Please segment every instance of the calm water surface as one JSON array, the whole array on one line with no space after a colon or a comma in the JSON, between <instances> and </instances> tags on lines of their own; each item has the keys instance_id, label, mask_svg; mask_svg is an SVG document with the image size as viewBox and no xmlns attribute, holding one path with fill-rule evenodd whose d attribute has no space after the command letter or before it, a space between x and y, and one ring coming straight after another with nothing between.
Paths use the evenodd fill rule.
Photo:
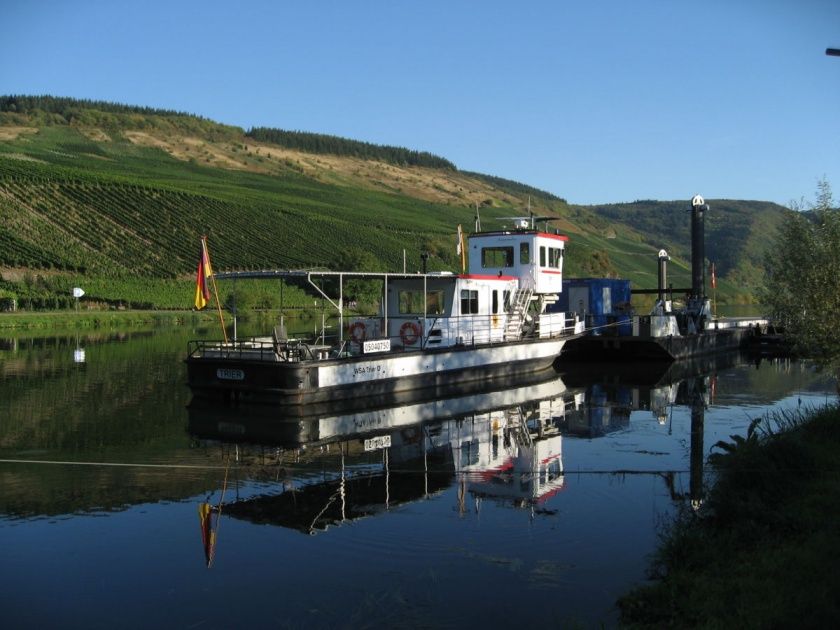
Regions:
<instances>
[{"instance_id":1,"label":"calm water surface","mask_svg":"<svg viewBox=\"0 0 840 630\"><path fill-rule=\"evenodd\" d=\"M534 385L479 392L444 400L414 401L398 409L322 410L310 417L282 418L274 411L191 406L182 361L188 339L202 336L202 331L178 331L0 339L0 597L5 627L231 627L254 623L277 627L499 627L514 624L591 627L616 624L615 599L642 580L659 530L679 506L702 500L705 458L714 442L745 431L751 419L771 410L821 404L832 398L833 384L794 362L750 364L735 356L702 364L628 368L565 366L559 376Z\"/></svg>"}]
</instances>

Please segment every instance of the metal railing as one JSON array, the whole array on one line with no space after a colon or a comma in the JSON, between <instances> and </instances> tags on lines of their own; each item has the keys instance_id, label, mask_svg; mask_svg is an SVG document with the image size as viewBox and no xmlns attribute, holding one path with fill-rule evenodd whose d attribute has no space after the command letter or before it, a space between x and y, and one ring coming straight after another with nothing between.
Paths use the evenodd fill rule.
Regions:
<instances>
[{"instance_id":1,"label":"metal railing","mask_svg":"<svg viewBox=\"0 0 840 630\"><path fill-rule=\"evenodd\" d=\"M297 339L292 339L277 341L253 338L249 339L225 342L208 340L193 340L188 342L188 358L197 358L229 360L279 362L298 362L304 360L317 358L310 344Z\"/></svg>"}]
</instances>

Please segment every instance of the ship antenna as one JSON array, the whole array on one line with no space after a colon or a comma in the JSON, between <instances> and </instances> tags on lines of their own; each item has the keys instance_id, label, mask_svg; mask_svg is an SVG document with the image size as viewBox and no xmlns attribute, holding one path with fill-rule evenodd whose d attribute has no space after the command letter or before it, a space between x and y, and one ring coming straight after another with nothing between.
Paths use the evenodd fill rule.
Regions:
<instances>
[{"instance_id":1,"label":"ship antenna","mask_svg":"<svg viewBox=\"0 0 840 630\"><path fill-rule=\"evenodd\" d=\"M530 221L530 229L532 229L533 230L535 226L534 217L533 213L531 209L531 199L529 194L528 196L528 210Z\"/></svg>"}]
</instances>

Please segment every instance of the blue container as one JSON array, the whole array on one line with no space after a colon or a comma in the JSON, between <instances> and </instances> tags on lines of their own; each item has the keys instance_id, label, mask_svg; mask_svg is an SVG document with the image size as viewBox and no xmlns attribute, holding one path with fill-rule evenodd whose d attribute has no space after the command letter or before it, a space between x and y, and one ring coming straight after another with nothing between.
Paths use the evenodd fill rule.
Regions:
<instances>
[{"instance_id":1,"label":"blue container","mask_svg":"<svg viewBox=\"0 0 840 630\"><path fill-rule=\"evenodd\" d=\"M591 329L593 335L628 336L632 334L630 281L621 279L599 278L576 278L563 280L563 290L558 300L550 310L556 312L576 313L585 321L587 329Z\"/></svg>"}]
</instances>

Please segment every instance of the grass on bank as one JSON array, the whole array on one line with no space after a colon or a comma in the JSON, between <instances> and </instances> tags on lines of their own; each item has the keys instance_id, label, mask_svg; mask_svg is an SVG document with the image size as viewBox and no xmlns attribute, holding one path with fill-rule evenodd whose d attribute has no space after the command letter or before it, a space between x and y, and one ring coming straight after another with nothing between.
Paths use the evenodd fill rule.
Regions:
<instances>
[{"instance_id":1,"label":"grass on bank","mask_svg":"<svg viewBox=\"0 0 840 630\"><path fill-rule=\"evenodd\" d=\"M191 323L195 324L219 319L216 310L194 311L166 311L132 310L118 311L106 310L104 311L56 311L0 313L0 329L80 329L143 326L171 326Z\"/></svg>"},{"instance_id":2,"label":"grass on bank","mask_svg":"<svg viewBox=\"0 0 840 630\"><path fill-rule=\"evenodd\" d=\"M710 458L718 476L702 508L696 514L686 509L664 535L651 569L652 584L640 587L618 601L623 626L631 627L832 627L840 617L840 573L836 569L840 552L840 404L800 413L780 414L754 422L746 438L733 436L733 442L715 445L722 449Z\"/></svg>"}]
</instances>

